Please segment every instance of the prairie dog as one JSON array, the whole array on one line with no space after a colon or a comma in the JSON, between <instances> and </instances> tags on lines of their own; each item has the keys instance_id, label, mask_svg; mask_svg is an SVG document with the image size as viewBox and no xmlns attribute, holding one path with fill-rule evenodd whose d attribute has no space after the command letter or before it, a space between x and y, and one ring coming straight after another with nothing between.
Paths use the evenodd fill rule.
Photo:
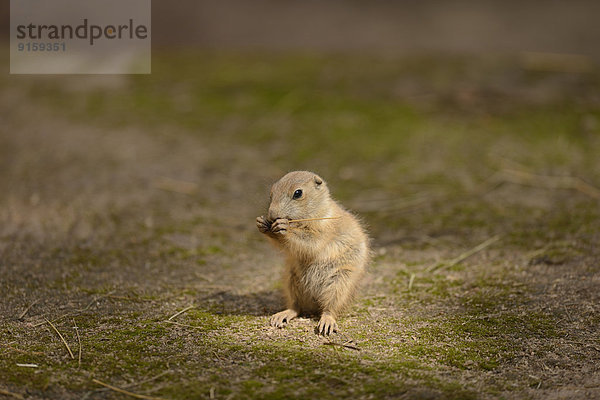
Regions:
<instances>
[{"instance_id":1,"label":"prairie dog","mask_svg":"<svg viewBox=\"0 0 600 400\"><path fill-rule=\"evenodd\" d=\"M298 315L321 315L316 331L324 336L338 330L336 319L345 306L350 302L365 271L369 256L369 242L368 237L358 220L330 197L329 190L324 180L314 173L305 171L294 171L285 175L272 186L269 206L267 216L261 216L256 219L258 230L269 237L275 245L283 250L287 256L284 280L287 309L273 315L270 320L270 325L281 328ZM332 218L318 220L295 222L289 220L310 218Z\"/></svg>"}]
</instances>

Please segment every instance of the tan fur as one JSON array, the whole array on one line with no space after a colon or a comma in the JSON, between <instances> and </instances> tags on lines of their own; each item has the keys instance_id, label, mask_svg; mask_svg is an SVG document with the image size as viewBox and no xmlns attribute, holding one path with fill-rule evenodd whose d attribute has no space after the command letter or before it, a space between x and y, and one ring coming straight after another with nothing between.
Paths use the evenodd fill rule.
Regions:
<instances>
[{"instance_id":1,"label":"tan fur","mask_svg":"<svg viewBox=\"0 0 600 400\"><path fill-rule=\"evenodd\" d=\"M281 327L298 315L307 314L316 314L322 316L317 329L320 334L327 334L337 330L336 320L340 313L350 302L365 271L369 256L368 237L357 219L331 198L325 181L314 173L305 171L295 171L287 174L274 184L271 190L271 201L266 219L263 215L257 218L258 229L269 237L274 243L286 253L285 288L287 303L287 309L271 317L271 325ZM341 217L336 219L321 220L289 223L289 220L319 217ZM299 189L304 193L300 199L293 199L294 192Z\"/></svg>"}]
</instances>

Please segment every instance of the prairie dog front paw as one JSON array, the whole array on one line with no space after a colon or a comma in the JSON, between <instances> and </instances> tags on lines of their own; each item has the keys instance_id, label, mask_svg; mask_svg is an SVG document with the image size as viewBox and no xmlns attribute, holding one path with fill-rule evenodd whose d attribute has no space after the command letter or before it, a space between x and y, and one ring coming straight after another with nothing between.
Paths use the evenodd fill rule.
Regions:
<instances>
[{"instance_id":1,"label":"prairie dog front paw","mask_svg":"<svg viewBox=\"0 0 600 400\"><path fill-rule=\"evenodd\" d=\"M283 328L290 320L294 318L298 315L297 311L291 309L287 309L271 316L270 321L271 326L279 328Z\"/></svg>"},{"instance_id":2,"label":"prairie dog front paw","mask_svg":"<svg viewBox=\"0 0 600 400\"><path fill-rule=\"evenodd\" d=\"M289 220L287 219L280 218L275 220L271 226L271 232L277 235L285 235L289 229Z\"/></svg>"},{"instance_id":3,"label":"prairie dog front paw","mask_svg":"<svg viewBox=\"0 0 600 400\"><path fill-rule=\"evenodd\" d=\"M260 216L256 218L256 223L258 230L262 233L266 233L270 232L271 228L271 224L264 216Z\"/></svg>"},{"instance_id":4,"label":"prairie dog front paw","mask_svg":"<svg viewBox=\"0 0 600 400\"><path fill-rule=\"evenodd\" d=\"M317 327L317 333L324 336L338 331L338 327L337 323L335 319L331 314L327 313L323 313Z\"/></svg>"}]
</instances>

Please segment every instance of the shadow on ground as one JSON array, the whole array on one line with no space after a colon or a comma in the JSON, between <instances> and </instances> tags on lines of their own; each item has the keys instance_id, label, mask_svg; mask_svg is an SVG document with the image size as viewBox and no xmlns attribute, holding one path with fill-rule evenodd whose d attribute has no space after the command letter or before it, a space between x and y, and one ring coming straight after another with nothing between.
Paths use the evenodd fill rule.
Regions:
<instances>
[{"instance_id":1,"label":"shadow on ground","mask_svg":"<svg viewBox=\"0 0 600 400\"><path fill-rule=\"evenodd\" d=\"M261 316L269 316L283 309L284 303L282 295L280 291L270 290L272 291L262 291L254 293L244 294L238 294L224 291L218 292L206 297L199 298L197 303L201 306L205 305L213 314Z\"/></svg>"}]
</instances>

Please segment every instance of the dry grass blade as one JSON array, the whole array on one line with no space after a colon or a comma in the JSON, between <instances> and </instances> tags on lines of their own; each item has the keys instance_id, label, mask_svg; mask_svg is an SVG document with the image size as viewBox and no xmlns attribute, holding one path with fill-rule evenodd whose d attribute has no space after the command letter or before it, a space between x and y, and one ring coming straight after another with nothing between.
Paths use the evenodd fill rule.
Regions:
<instances>
[{"instance_id":1,"label":"dry grass blade","mask_svg":"<svg viewBox=\"0 0 600 400\"><path fill-rule=\"evenodd\" d=\"M553 72L583 73L587 73L594 70L594 64L590 58L584 55L576 54L553 53L537 52L523 52L521 55L521 64L525 69L534 71Z\"/></svg>"},{"instance_id":2,"label":"dry grass blade","mask_svg":"<svg viewBox=\"0 0 600 400\"><path fill-rule=\"evenodd\" d=\"M189 195L193 194L198 191L199 187L197 183L178 180L170 178L162 177L154 182L153 185L155 188L167 191Z\"/></svg>"},{"instance_id":3,"label":"dry grass blade","mask_svg":"<svg viewBox=\"0 0 600 400\"><path fill-rule=\"evenodd\" d=\"M132 297L128 296L119 296L111 295L106 297L112 299L128 301L135 302L150 302L155 301L151 299L137 298Z\"/></svg>"},{"instance_id":4,"label":"dry grass blade","mask_svg":"<svg viewBox=\"0 0 600 400\"><path fill-rule=\"evenodd\" d=\"M410 290L412 289L415 278L415 274L413 273L411 273L408 285L408 291L412 291Z\"/></svg>"},{"instance_id":5,"label":"dry grass blade","mask_svg":"<svg viewBox=\"0 0 600 400\"><path fill-rule=\"evenodd\" d=\"M350 349L358 351L362 350L354 344L356 343L351 339L350 340L346 340L344 343L340 343L329 340L321 344L331 346L337 347L341 347Z\"/></svg>"},{"instance_id":6,"label":"dry grass blade","mask_svg":"<svg viewBox=\"0 0 600 400\"><path fill-rule=\"evenodd\" d=\"M135 382L125 385L122 386L121 389L128 389L145 384L146 383L151 382L158 379L163 376L168 374L172 372L173 371L167 370L166 370L154 376L143 380L138 382ZM95 390L95 392L101 392L107 391L111 390L107 387L104 387L99 389Z\"/></svg>"},{"instance_id":7,"label":"dry grass blade","mask_svg":"<svg viewBox=\"0 0 600 400\"><path fill-rule=\"evenodd\" d=\"M518 184L551 189L569 189L576 190L593 198L600 199L600 189L597 188L589 184L579 177L567 176L547 176L535 174L529 172L509 168L502 170L503 179L509 182Z\"/></svg>"},{"instance_id":8,"label":"dry grass blade","mask_svg":"<svg viewBox=\"0 0 600 400\"><path fill-rule=\"evenodd\" d=\"M17 318L18 320L22 320L24 317L29 311L32 307L40 301L40 299L37 299L26 308Z\"/></svg>"},{"instance_id":9,"label":"dry grass blade","mask_svg":"<svg viewBox=\"0 0 600 400\"><path fill-rule=\"evenodd\" d=\"M420 197L408 198L402 200L392 199L382 199L375 201L375 204L368 204L364 201L360 203L354 203L351 208L364 213L372 212L373 213L387 213L389 214L418 208L432 202L436 198L433 196L418 196Z\"/></svg>"},{"instance_id":10,"label":"dry grass blade","mask_svg":"<svg viewBox=\"0 0 600 400\"><path fill-rule=\"evenodd\" d=\"M44 355L46 354L42 352L30 351L24 350L8 345L4 346L7 348L23 354L32 355Z\"/></svg>"},{"instance_id":11,"label":"dry grass blade","mask_svg":"<svg viewBox=\"0 0 600 400\"><path fill-rule=\"evenodd\" d=\"M162 322L164 322L175 325L185 327L196 329L202 329L202 327L198 326L194 326L186 324L179 323L175 321L167 320L166 320Z\"/></svg>"},{"instance_id":12,"label":"dry grass blade","mask_svg":"<svg viewBox=\"0 0 600 400\"><path fill-rule=\"evenodd\" d=\"M116 387L100 381L96 379L92 379L93 382L112 390L116 392L124 394L135 398L151 400L165 400L157 397L153 397L135 393Z\"/></svg>"},{"instance_id":13,"label":"dry grass blade","mask_svg":"<svg viewBox=\"0 0 600 400\"><path fill-rule=\"evenodd\" d=\"M297 219L290 220L287 222L291 223L296 222L303 222L320 220L337 219L342 218L339 216L335 217L325 217L315 218Z\"/></svg>"},{"instance_id":14,"label":"dry grass blade","mask_svg":"<svg viewBox=\"0 0 600 400\"><path fill-rule=\"evenodd\" d=\"M56 322L57 322L63 319L71 316L75 316L83 312L88 310L93 304L102 299L110 297L116 291L112 291L104 295L96 297L91 301L89 302L87 306L82 309L76 310L72 312L63 315L51 321ZM32 327L37 327L42 325L45 324L47 319L44 319L44 321L32 325Z\"/></svg>"},{"instance_id":15,"label":"dry grass blade","mask_svg":"<svg viewBox=\"0 0 600 400\"><path fill-rule=\"evenodd\" d=\"M68 344L62 335L57 329L52 322L47 319L46 320L46 321L54 330L58 335L64 344L67 349L71 359L75 359L75 358Z\"/></svg>"},{"instance_id":16,"label":"dry grass blade","mask_svg":"<svg viewBox=\"0 0 600 400\"><path fill-rule=\"evenodd\" d=\"M167 370L166 370L154 376L139 382L130 385L124 386L128 388L130 387L137 386L159 379L159 378L168 374L172 372L173 371Z\"/></svg>"},{"instance_id":17,"label":"dry grass blade","mask_svg":"<svg viewBox=\"0 0 600 400\"><path fill-rule=\"evenodd\" d=\"M0 395L8 396L11 397L24 400L24 397L19 394L15 393L2 389L0 389Z\"/></svg>"},{"instance_id":18,"label":"dry grass blade","mask_svg":"<svg viewBox=\"0 0 600 400\"><path fill-rule=\"evenodd\" d=\"M329 343L324 343L327 345L339 346L342 347L358 351L362 350L361 349L352 344L348 343L337 343L331 342Z\"/></svg>"},{"instance_id":19,"label":"dry grass blade","mask_svg":"<svg viewBox=\"0 0 600 400\"><path fill-rule=\"evenodd\" d=\"M168 321L171 321L178 316L196 307L193 305L191 305L174 314L170 317L169 316Z\"/></svg>"},{"instance_id":20,"label":"dry grass blade","mask_svg":"<svg viewBox=\"0 0 600 400\"><path fill-rule=\"evenodd\" d=\"M76 324L74 319L73 318L74 329L75 327L76 334L78 341L79 350L78 351L78 368L82 367L81 366L82 352L82 346L80 337L78 332L78 328Z\"/></svg>"},{"instance_id":21,"label":"dry grass blade","mask_svg":"<svg viewBox=\"0 0 600 400\"><path fill-rule=\"evenodd\" d=\"M431 272L442 269L449 268L461 262L488 247L499 240L501 236L496 235L464 253L446 263L439 263L427 268L426 272Z\"/></svg>"}]
</instances>

